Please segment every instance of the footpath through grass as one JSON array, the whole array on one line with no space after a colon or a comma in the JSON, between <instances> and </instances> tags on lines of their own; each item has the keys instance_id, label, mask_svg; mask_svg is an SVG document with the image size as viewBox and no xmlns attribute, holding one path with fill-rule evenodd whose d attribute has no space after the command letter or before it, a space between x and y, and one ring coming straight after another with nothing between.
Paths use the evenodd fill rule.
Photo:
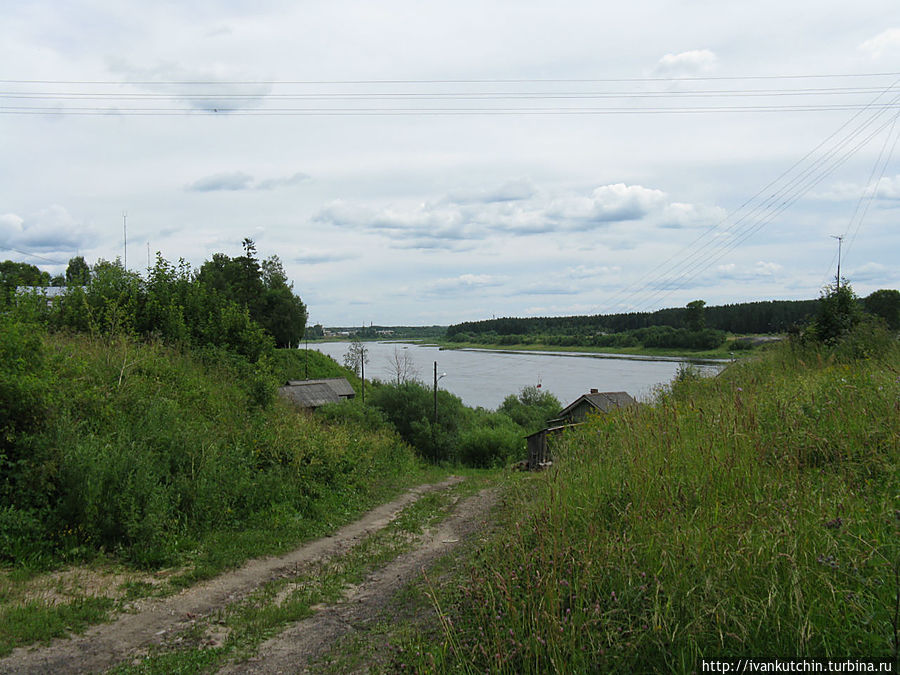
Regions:
<instances>
[{"instance_id":1,"label":"footpath through grass","mask_svg":"<svg viewBox=\"0 0 900 675\"><path fill-rule=\"evenodd\" d=\"M780 348L760 359L734 364L715 379L699 379L687 372L654 404L599 418L563 436L553 447L557 459L551 470L514 482L497 536L476 552L454 580L439 587L433 603L440 611L436 634L420 630L397 644L396 663L415 672L692 672L701 657L856 657L897 655L900 590L900 352L895 341L872 349Z\"/></svg>"}]
</instances>

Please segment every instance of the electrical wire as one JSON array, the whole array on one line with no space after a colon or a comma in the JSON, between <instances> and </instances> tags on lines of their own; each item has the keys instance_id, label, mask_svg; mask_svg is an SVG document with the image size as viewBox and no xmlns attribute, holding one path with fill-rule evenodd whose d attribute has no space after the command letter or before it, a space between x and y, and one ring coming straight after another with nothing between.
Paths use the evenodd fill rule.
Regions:
<instances>
[{"instance_id":1,"label":"electrical wire","mask_svg":"<svg viewBox=\"0 0 900 675\"><path fill-rule=\"evenodd\" d=\"M899 79L886 89L867 108L876 111L852 129L819 157L810 159L821 149L860 117L865 109L860 111L795 164L712 227L705 231L681 251L672 256L652 273L631 284L611 298L610 308L620 306L637 296L641 297L629 304L633 307L641 307L649 305L683 286L774 219L864 146L885 127L884 122L854 147L852 143L883 116L883 107L877 105L878 101L900 84ZM783 182L781 186L758 204L758 198ZM898 94L889 103L896 104L900 99ZM709 239L702 246L697 245L705 239ZM808 165L800 169L807 161L811 160Z\"/></svg>"}]
</instances>

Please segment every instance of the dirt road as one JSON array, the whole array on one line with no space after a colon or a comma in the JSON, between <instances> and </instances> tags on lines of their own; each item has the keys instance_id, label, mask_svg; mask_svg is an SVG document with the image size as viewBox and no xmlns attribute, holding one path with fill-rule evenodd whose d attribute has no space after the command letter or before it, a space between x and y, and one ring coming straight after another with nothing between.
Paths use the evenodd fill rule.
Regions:
<instances>
[{"instance_id":1,"label":"dirt road","mask_svg":"<svg viewBox=\"0 0 900 675\"><path fill-rule=\"evenodd\" d=\"M18 649L0 661L0 673L96 673L146 652L147 648L163 642L167 636L189 628L193 622L243 598L270 580L292 574L308 563L341 555L372 533L388 525L404 508L428 492L446 489L462 479L451 478L444 482L416 487L398 498L371 511L359 520L337 531L334 535L311 542L285 555L250 561L241 568L167 598L143 600L111 623L92 627L83 636L56 640L46 647ZM356 587L342 603L320 608L313 616L290 627L277 637L263 644L252 661L226 666L224 673L275 673L306 672L307 664L322 652L338 636L363 623L381 609L393 593L416 576L435 559L447 552L482 522L494 500L493 492L485 491L459 502L448 517L433 530L421 537L415 549L395 559Z\"/></svg>"}]
</instances>

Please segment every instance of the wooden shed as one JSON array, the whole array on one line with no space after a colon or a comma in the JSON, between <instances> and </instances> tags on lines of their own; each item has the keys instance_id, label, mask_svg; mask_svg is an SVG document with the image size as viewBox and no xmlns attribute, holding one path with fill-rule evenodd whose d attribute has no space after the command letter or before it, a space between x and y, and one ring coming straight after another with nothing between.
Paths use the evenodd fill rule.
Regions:
<instances>
[{"instance_id":1,"label":"wooden shed","mask_svg":"<svg viewBox=\"0 0 900 675\"><path fill-rule=\"evenodd\" d=\"M330 378L328 379L298 380L289 381L283 386L279 388L279 394L287 398L300 407L308 409L314 409L326 404L354 398L355 391L350 383L344 378Z\"/></svg>"},{"instance_id":2,"label":"wooden shed","mask_svg":"<svg viewBox=\"0 0 900 675\"><path fill-rule=\"evenodd\" d=\"M549 448L549 438L571 425L562 425L543 429L526 436L528 456L527 463L528 470L536 470L547 467L551 464L551 454Z\"/></svg>"}]
</instances>

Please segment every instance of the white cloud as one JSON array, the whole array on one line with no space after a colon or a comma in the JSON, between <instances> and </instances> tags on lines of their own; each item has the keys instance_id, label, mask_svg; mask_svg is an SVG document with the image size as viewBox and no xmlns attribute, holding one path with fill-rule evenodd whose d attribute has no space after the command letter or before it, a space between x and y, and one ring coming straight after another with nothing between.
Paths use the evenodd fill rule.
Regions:
<instances>
[{"instance_id":1,"label":"white cloud","mask_svg":"<svg viewBox=\"0 0 900 675\"><path fill-rule=\"evenodd\" d=\"M750 282L773 277L783 270L783 266L779 263L767 261L757 261L754 265L729 263L716 266L714 270L707 274L700 283L705 284L718 280L725 280L745 282Z\"/></svg>"},{"instance_id":2,"label":"white cloud","mask_svg":"<svg viewBox=\"0 0 900 675\"><path fill-rule=\"evenodd\" d=\"M716 69L718 59L713 51L706 49L699 49L682 52L677 54L669 53L660 58L653 71L656 75L668 77L686 77L708 75Z\"/></svg>"},{"instance_id":3,"label":"white cloud","mask_svg":"<svg viewBox=\"0 0 900 675\"><path fill-rule=\"evenodd\" d=\"M872 58L877 60L886 54L895 52L900 53L900 28L890 28L882 32L859 45L859 49L867 54Z\"/></svg>"},{"instance_id":4,"label":"white cloud","mask_svg":"<svg viewBox=\"0 0 900 675\"><path fill-rule=\"evenodd\" d=\"M889 287L900 282L900 273L896 267L897 266L889 267L880 263L870 262L855 267L848 271L846 276L855 284L860 283L866 283L885 287Z\"/></svg>"},{"instance_id":5,"label":"white cloud","mask_svg":"<svg viewBox=\"0 0 900 675\"><path fill-rule=\"evenodd\" d=\"M186 190L196 192L227 191L238 191L250 189L253 179L251 175L241 172L230 172L228 173L219 173L201 178L186 186Z\"/></svg>"},{"instance_id":6,"label":"white cloud","mask_svg":"<svg viewBox=\"0 0 900 675\"><path fill-rule=\"evenodd\" d=\"M864 196L869 197L872 191L871 185L865 186L850 182L837 182L824 191L813 194L811 198L826 201L846 201L857 200ZM888 200L900 200L900 175L886 176L879 179L874 195L875 199Z\"/></svg>"},{"instance_id":7,"label":"white cloud","mask_svg":"<svg viewBox=\"0 0 900 675\"><path fill-rule=\"evenodd\" d=\"M661 215L661 227L674 229L698 227L710 227L723 222L727 215L726 210L719 207L709 207L677 202L672 202L666 206Z\"/></svg>"},{"instance_id":8,"label":"white cloud","mask_svg":"<svg viewBox=\"0 0 900 675\"><path fill-rule=\"evenodd\" d=\"M11 213L0 216L0 246L43 252L70 252L80 248L86 248L95 241L96 235L92 228L77 221L63 206L53 205L26 217Z\"/></svg>"},{"instance_id":9,"label":"white cloud","mask_svg":"<svg viewBox=\"0 0 900 675\"><path fill-rule=\"evenodd\" d=\"M270 178L256 181L252 175L239 171L214 174L200 178L186 186L186 190L192 192L263 190L271 190L284 187L291 187L310 180L310 176L302 172L298 172L288 176Z\"/></svg>"},{"instance_id":10,"label":"white cloud","mask_svg":"<svg viewBox=\"0 0 900 675\"><path fill-rule=\"evenodd\" d=\"M436 248L445 245L457 246L459 242L481 240L494 236L509 235L532 235L553 232L569 232L584 231L623 222L639 220L664 213L666 208L666 194L662 191L641 186L619 183L597 187L587 194L571 193L557 196L536 190L533 186L515 193L519 197L501 200L481 198L473 199L470 194L453 193L438 200L409 206L377 206L336 201L321 210L313 219L317 222L341 227L381 233L392 238L395 246L410 248ZM502 187L496 191L485 190L478 195L514 194Z\"/></svg>"},{"instance_id":11,"label":"white cloud","mask_svg":"<svg viewBox=\"0 0 900 675\"><path fill-rule=\"evenodd\" d=\"M550 206L547 212L550 217L570 224L575 229L585 229L604 223L638 220L663 206L666 196L664 192L637 185L619 184L601 186L594 189L589 196L564 198L557 201Z\"/></svg>"},{"instance_id":12,"label":"white cloud","mask_svg":"<svg viewBox=\"0 0 900 675\"><path fill-rule=\"evenodd\" d=\"M900 174L892 177L884 177L880 179L877 187L875 196L878 198L888 200L900 200Z\"/></svg>"}]
</instances>

